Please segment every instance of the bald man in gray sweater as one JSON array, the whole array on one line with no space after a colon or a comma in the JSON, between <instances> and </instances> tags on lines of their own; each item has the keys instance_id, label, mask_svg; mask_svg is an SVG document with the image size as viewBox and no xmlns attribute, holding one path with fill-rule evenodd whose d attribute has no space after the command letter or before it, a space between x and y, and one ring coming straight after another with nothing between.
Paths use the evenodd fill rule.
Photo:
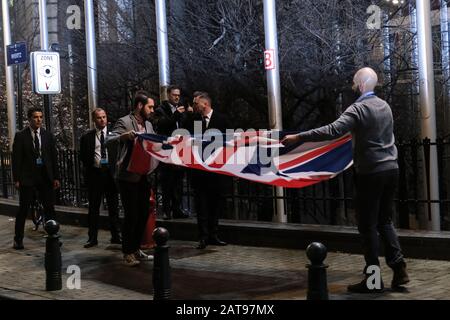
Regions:
<instances>
[{"instance_id":1,"label":"bald man in gray sweater","mask_svg":"<svg viewBox=\"0 0 450 320\"><path fill-rule=\"evenodd\" d=\"M397 152L393 130L393 118L391 109L387 102L375 96L374 90L378 82L378 76L372 68L363 68L356 73L353 80L353 90L362 92L360 98L354 103L334 122L328 125L294 135L288 135L281 142L286 145L314 141L332 140L351 132L353 137L353 155L356 174L355 179L355 208L358 220L358 229L362 238L363 249L366 265L364 269L364 279L356 284L348 286L348 291L360 293L371 293L384 291L384 286L381 278L378 286L372 284L371 270L370 266L379 266L379 237L381 237L385 250L386 263L393 269L394 273L391 288L396 289L409 282L406 266L396 232L392 222L395 189L397 185L398 173Z\"/></svg>"}]
</instances>

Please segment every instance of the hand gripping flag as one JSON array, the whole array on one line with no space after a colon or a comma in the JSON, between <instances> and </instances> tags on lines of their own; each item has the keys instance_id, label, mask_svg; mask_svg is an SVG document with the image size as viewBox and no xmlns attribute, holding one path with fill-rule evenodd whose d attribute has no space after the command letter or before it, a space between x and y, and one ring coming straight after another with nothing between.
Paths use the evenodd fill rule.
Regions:
<instances>
[{"instance_id":1,"label":"hand gripping flag","mask_svg":"<svg viewBox=\"0 0 450 320\"><path fill-rule=\"evenodd\" d=\"M265 184L289 188L302 188L334 177L348 168L353 164L352 155L352 143L350 134L331 141L300 143L287 147L279 143L279 138L274 139L274 133L270 131L253 131L249 132L236 132L224 134L216 132L199 136L186 135L169 137L152 134L140 134L135 139L133 151L128 171L143 174L151 171L155 166L155 160L170 164L227 175ZM277 132L277 136L281 134Z\"/></svg>"}]
</instances>

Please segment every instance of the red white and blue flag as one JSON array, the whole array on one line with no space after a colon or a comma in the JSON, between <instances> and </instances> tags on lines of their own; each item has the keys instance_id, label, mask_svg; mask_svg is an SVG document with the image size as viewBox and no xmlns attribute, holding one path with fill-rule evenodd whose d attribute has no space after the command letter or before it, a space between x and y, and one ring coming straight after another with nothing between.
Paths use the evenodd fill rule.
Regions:
<instances>
[{"instance_id":1,"label":"red white and blue flag","mask_svg":"<svg viewBox=\"0 0 450 320\"><path fill-rule=\"evenodd\" d=\"M155 169L157 160L165 163L232 176L260 183L288 188L302 188L334 177L348 168L353 164L351 135L347 135L333 141L301 143L287 147L279 143L282 133L269 131L250 131L246 132L232 132L225 134L216 133L196 136L184 135L169 137L152 134L139 134L134 143L134 147L128 170L136 173L145 174Z\"/></svg>"}]
</instances>

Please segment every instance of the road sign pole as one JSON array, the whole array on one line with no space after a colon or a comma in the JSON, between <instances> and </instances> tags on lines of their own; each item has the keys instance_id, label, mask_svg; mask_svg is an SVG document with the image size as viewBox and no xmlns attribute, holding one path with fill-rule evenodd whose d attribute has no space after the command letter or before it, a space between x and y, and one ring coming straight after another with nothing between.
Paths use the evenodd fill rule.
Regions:
<instances>
[{"instance_id":1,"label":"road sign pole","mask_svg":"<svg viewBox=\"0 0 450 320\"><path fill-rule=\"evenodd\" d=\"M48 51L49 44L48 43L48 28L47 11L46 0L39 0L39 6L40 28L40 42L42 51ZM52 131L51 112L52 114L52 101L50 95L43 95L44 112L46 129L50 132Z\"/></svg>"},{"instance_id":2,"label":"road sign pole","mask_svg":"<svg viewBox=\"0 0 450 320\"><path fill-rule=\"evenodd\" d=\"M14 95L14 81L13 68L8 65L7 58L8 54L5 54L5 67L6 89L7 103L8 125L8 130L9 146L12 151L13 138L14 139L16 128L16 117ZM4 52L7 52L7 46L11 44L10 20L9 13L9 1L5 0L2 0L2 10L3 30L3 34Z\"/></svg>"},{"instance_id":3,"label":"road sign pole","mask_svg":"<svg viewBox=\"0 0 450 320\"><path fill-rule=\"evenodd\" d=\"M18 108L18 124L19 130L23 130L23 109L22 90L22 80L21 67L19 63L17 66L17 84L18 88L17 93L18 104L17 102Z\"/></svg>"}]
</instances>

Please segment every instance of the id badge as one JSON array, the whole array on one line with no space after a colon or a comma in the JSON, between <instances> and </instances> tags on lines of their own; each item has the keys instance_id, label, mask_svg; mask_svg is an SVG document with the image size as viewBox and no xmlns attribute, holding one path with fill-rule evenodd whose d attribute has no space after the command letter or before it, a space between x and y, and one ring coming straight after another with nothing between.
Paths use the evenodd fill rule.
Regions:
<instances>
[{"instance_id":1,"label":"id badge","mask_svg":"<svg viewBox=\"0 0 450 320\"><path fill-rule=\"evenodd\" d=\"M42 166L43 165L43 161L42 158L38 158L36 159L36 163L38 166Z\"/></svg>"},{"instance_id":2,"label":"id badge","mask_svg":"<svg viewBox=\"0 0 450 320\"><path fill-rule=\"evenodd\" d=\"M108 165L108 160L106 159L101 159L100 164L103 165Z\"/></svg>"}]
</instances>

